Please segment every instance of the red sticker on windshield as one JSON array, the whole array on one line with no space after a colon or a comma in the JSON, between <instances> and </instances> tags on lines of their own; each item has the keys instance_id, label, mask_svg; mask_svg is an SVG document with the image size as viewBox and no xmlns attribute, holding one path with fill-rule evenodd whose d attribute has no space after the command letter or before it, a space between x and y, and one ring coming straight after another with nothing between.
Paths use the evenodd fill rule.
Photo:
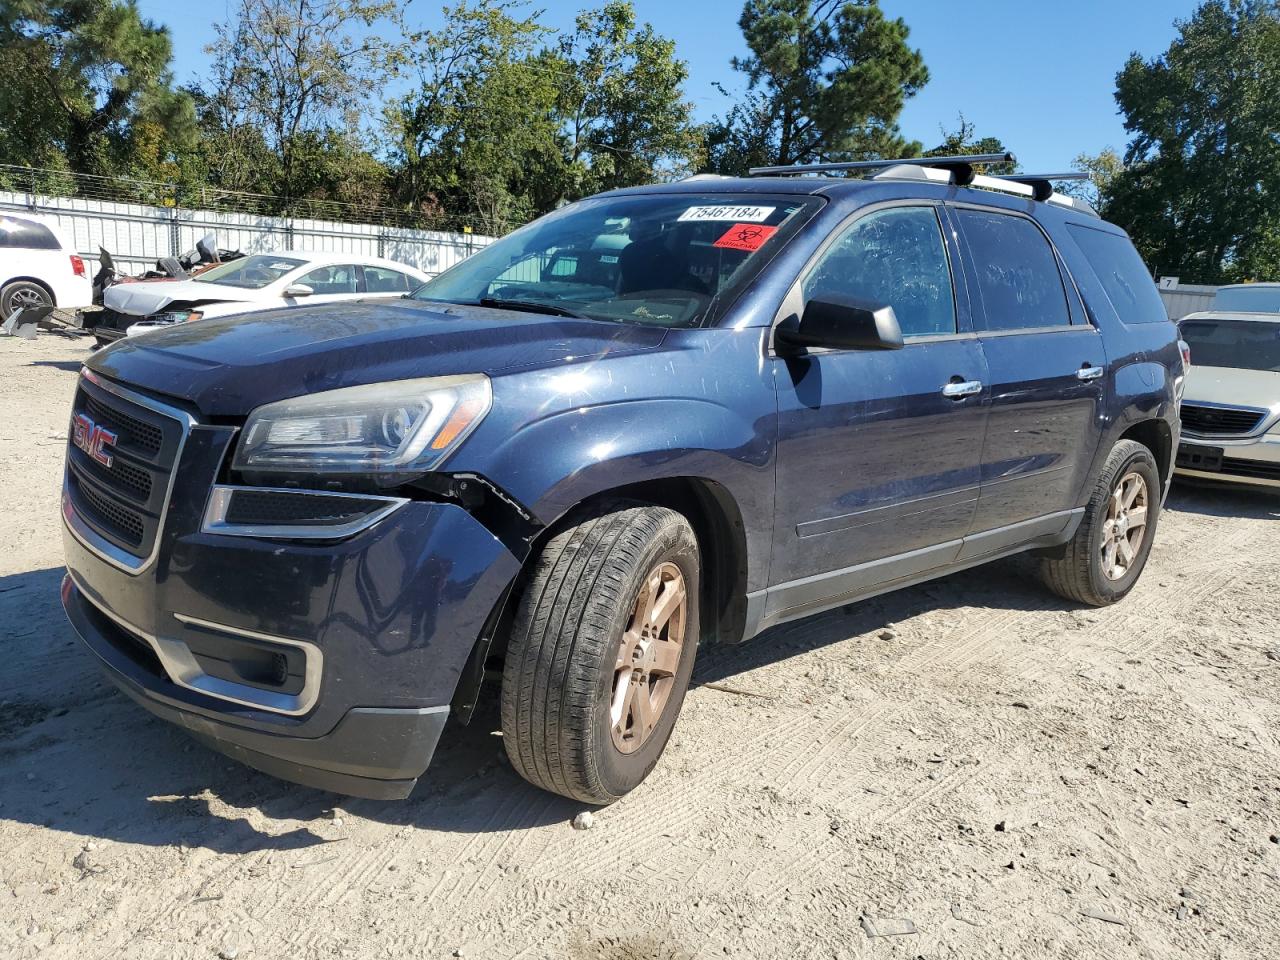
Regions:
<instances>
[{"instance_id":1,"label":"red sticker on windshield","mask_svg":"<svg viewBox=\"0 0 1280 960\"><path fill-rule=\"evenodd\" d=\"M716 247L753 252L760 248L778 228L774 226L746 223L736 223L712 245Z\"/></svg>"}]
</instances>

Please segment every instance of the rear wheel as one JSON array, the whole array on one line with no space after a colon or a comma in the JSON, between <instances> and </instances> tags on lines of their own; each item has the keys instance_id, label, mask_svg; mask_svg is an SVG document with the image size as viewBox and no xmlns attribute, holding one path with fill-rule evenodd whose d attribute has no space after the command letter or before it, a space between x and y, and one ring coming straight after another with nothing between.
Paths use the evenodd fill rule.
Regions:
<instances>
[{"instance_id":1,"label":"rear wheel","mask_svg":"<svg viewBox=\"0 0 1280 960\"><path fill-rule=\"evenodd\" d=\"M1160 507L1160 479L1154 458L1148 448L1134 441L1122 440L1114 447L1099 477L1079 528L1060 556L1040 558L1039 574L1048 587L1063 597L1096 606L1108 605L1121 599L1133 588L1145 565L1152 545Z\"/></svg>"},{"instance_id":2,"label":"rear wheel","mask_svg":"<svg viewBox=\"0 0 1280 960\"><path fill-rule=\"evenodd\" d=\"M639 784L657 763L674 726L691 676L699 631L699 557L696 539L685 517L666 508L615 502L581 517L548 542L536 561L515 614L504 670L502 697L502 725L506 748L515 770L535 785L577 800L599 804L612 803Z\"/></svg>"},{"instance_id":3,"label":"rear wheel","mask_svg":"<svg viewBox=\"0 0 1280 960\"><path fill-rule=\"evenodd\" d=\"M0 318L6 320L19 310L29 307L35 307L53 304L53 299L48 290L39 284L29 281L15 281L5 286L0 292Z\"/></svg>"}]
</instances>

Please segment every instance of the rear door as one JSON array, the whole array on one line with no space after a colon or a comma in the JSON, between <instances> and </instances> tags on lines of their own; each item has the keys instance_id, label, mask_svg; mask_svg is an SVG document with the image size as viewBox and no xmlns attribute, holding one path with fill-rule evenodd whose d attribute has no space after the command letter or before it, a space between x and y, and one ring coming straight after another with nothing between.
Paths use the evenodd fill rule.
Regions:
<instances>
[{"instance_id":1,"label":"rear door","mask_svg":"<svg viewBox=\"0 0 1280 960\"><path fill-rule=\"evenodd\" d=\"M363 275L365 293L370 296L396 296L406 294L419 285L417 281L405 273L387 268L369 265L365 265L360 268Z\"/></svg>"},{"instance_id":2,"label":"rear door","mask_svg":"<svg viewBox=\"0 0 1280 960\"><path fill-rule=\"evenodd\" d=\"M946 564L957 556L978 496L980 455L985 424L984 363L980 346L970 331L967 297L957 296L952 267L957 251L941 227L937 207L917 201L880 206L861 213L837 231L798 282L782 312L785 317L829 293L893 306L907 343L901 350L812 350L801 356L772 357L779 407L774 548L765 623L776 622L835 604L879 585Z\"/></svg>"},{"instance_id":3,"label":"rear door","mask_svg":"<svg viewBox=\"0 0 1280 960\"><path fill-rule=\"evenodd\" d=\"M978 556L1064 529L1077 503L1100 436L1107 362L1100 333L1091 325L1061 259L1046 233L1032 218L1014 212L956 204L948 208L966 250L967 277L975 324L987 366L991 409L982 450L981 489L970 534L960 558Z\"/></svg>"}]
</instances>

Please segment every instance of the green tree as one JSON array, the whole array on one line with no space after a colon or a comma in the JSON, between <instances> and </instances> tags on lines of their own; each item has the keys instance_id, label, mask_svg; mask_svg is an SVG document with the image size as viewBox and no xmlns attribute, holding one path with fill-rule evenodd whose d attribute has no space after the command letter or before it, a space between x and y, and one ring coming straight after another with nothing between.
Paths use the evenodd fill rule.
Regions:
<instances>
[{"instance_id":1,"label":"green tree","mask_svg":"<svg viewBox=\"0 0 1280 960\"><path fill-rule=\"evenodd\" d=\"M975 126L961 114L958 118L958 127L954 130L941 129L943 141L936 146L924 152L921 156L928 157L967 156L1004 153L1008 150L999 138L989 136L977 138ZM1015 172L1017 164L1002 162L991 164L974 164L974 169L981 173L997 175Z\"/></svg>"},{"instance_id":2,"label":"green tree","mask_svg":"<svg viewBox=\"0 0 1280 960\"><path fill-rule=\"evenodd\" d=\"M378 192L386 171L373 171L368 153L357 147L357 133L364 132L369 100L378 94L406 60L407 46L399 20L399 5L391 0L241 0L233 21L216 26L216 39L207 49L214 59L213 81L204 101L210 110L204 130L215 133L214 146L232 148L222 155L225 165L246 155L238 148L253 145L255 127L278 158L278 176L272 190L287 200L316 195L314 160L318 143L336 152L326 160L341 167L339 178L345 181L363 171L376 173L366 188ZM225 180L244 180L244 171L223 171Z\"/></svg>"},{"instance_id":3,"label":"green tree","mask_svg":"<svg viewBox=\"0 0 1280 960\"><path fill-rule=\"evenodd\" d=\"M747 0L739 21L751 55L733 60L733 67L745 75L748 85L746 96L708 130L708 167L720 173L740 173L750 165L775 165L910 155L922 148L902 138L896 122L906 101L929 80L921 53L908 45L909 30L903 19L887 19L876 0Z\"/></svg>"},{"instance_id":4,"label":"green tree","mask_svg":"<svg viewBox=\"0 0 1280 960\"><path fill-rule=\"evenodd\" d=\"M446 9L445 25L435 31L415 35L412 46L420 82L417 89L387 111L399 199L421 213L449 212L475 222L481 229L500 232L569 200L603 190L649 182L694 168L702 141L682 91L687 69L676 57L673 42L638 24L632 4L618 0L579 15L572 32L553 38L519 0L477 0Z\"/></svg>"},{"instance_id":5,"label":"green tree","mask_svg":"<svg viewBox=\"0 0 1280 960\"><path fill-rule=\"evenodd\" d=\"M531 16L520 16L521 4L502 0L465 1L445 10L445 22L439 29L411 35L411 64L418 76L418 87L386 109L386 122L395 174L395 194L401 204L419 214L440 216L446 212L484 232L502 232L534 215L531 183L541 177L558 151L552 114L556 95L554 70L531 61L548 32Z\"/></svg>"},{"instance_id":6,"label":"green tree","mask_svg":"<svg viewBox=\"0 0 1280 960\"><path fill-rule=\"evenodd\" d=\"M1089 180L1065 183L1059 187L1061 193L1085 200L1096 208L1104 207L1116 179L1123 170L1123 158L1113 147L1107 147L1095 155L1080 153L1074 160L1072 165L1074 170L1088 174Z\"/></svg>"},{"instance_id":7,"label":"green tree","mask_svg":"<svg viewBox=\"0 0 1280 960\"><path fill-rule=\"evenodd\" d=\"M1164 55L1148 61L1134 53L1118 76L1116 98L1132 138L1125 153L1124 168L1102 190L1104 214L1127 228L1149 264L1160 273L1175 274L1201 282L1280 277L1280 95L1280 4L1273 0L1210 0L1177 25L1178 35Z\"/></svg>"},{"instance_id":8,"label":"green tree","mask_svg":"<svg viewBox=\"0 0 1280 960\"><path fill-rule=\"evenodd\" d=\"M692 105L684 98L687 64L676 58L674 42L657 34L650 24L638 25L634 8L630 0L611 0L600 9L579 14L574 29L532 64L554 78L557 90L555 114L562 150L561 176L545 184L538 206L548 210L560 201L691 172L700 160L701 134L692 121Z\"/></svg>"},{"instance_id":9,"label":"green tree","mask_svg":"<svg viewBox=\"0 0 1280 960\"><path fill-rule=\"evenodd\" d=\"M60 168L88 174L126 174L159 180L173 175L176 158L194 142L195 126L191 97L173 88L170 39L166 29L142 18L133 0L0 0L0 163Z\"/></svg>"}]
</instances>

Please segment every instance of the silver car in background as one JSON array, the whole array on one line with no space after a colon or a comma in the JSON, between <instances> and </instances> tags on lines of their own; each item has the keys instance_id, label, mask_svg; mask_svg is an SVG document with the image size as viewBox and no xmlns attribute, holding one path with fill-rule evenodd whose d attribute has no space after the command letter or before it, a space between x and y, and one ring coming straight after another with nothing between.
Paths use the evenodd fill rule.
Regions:
<instances>
[{"instance_id":1,"label":"silver car in background","mask_svg":"<svg viewBox=\"0 0 1280 960\"><path fill-rule=\"evenodd\" d=\"M1280 488L1280 284L1249 284L1224 287L1216 296L1212 310L1189 315L1180 321L1181 338L1189 344L1192 364L1186 380L1182 408L1182 440L1178 451L1175 474L1194 478Z\"/></svg>"}]
</instances>

